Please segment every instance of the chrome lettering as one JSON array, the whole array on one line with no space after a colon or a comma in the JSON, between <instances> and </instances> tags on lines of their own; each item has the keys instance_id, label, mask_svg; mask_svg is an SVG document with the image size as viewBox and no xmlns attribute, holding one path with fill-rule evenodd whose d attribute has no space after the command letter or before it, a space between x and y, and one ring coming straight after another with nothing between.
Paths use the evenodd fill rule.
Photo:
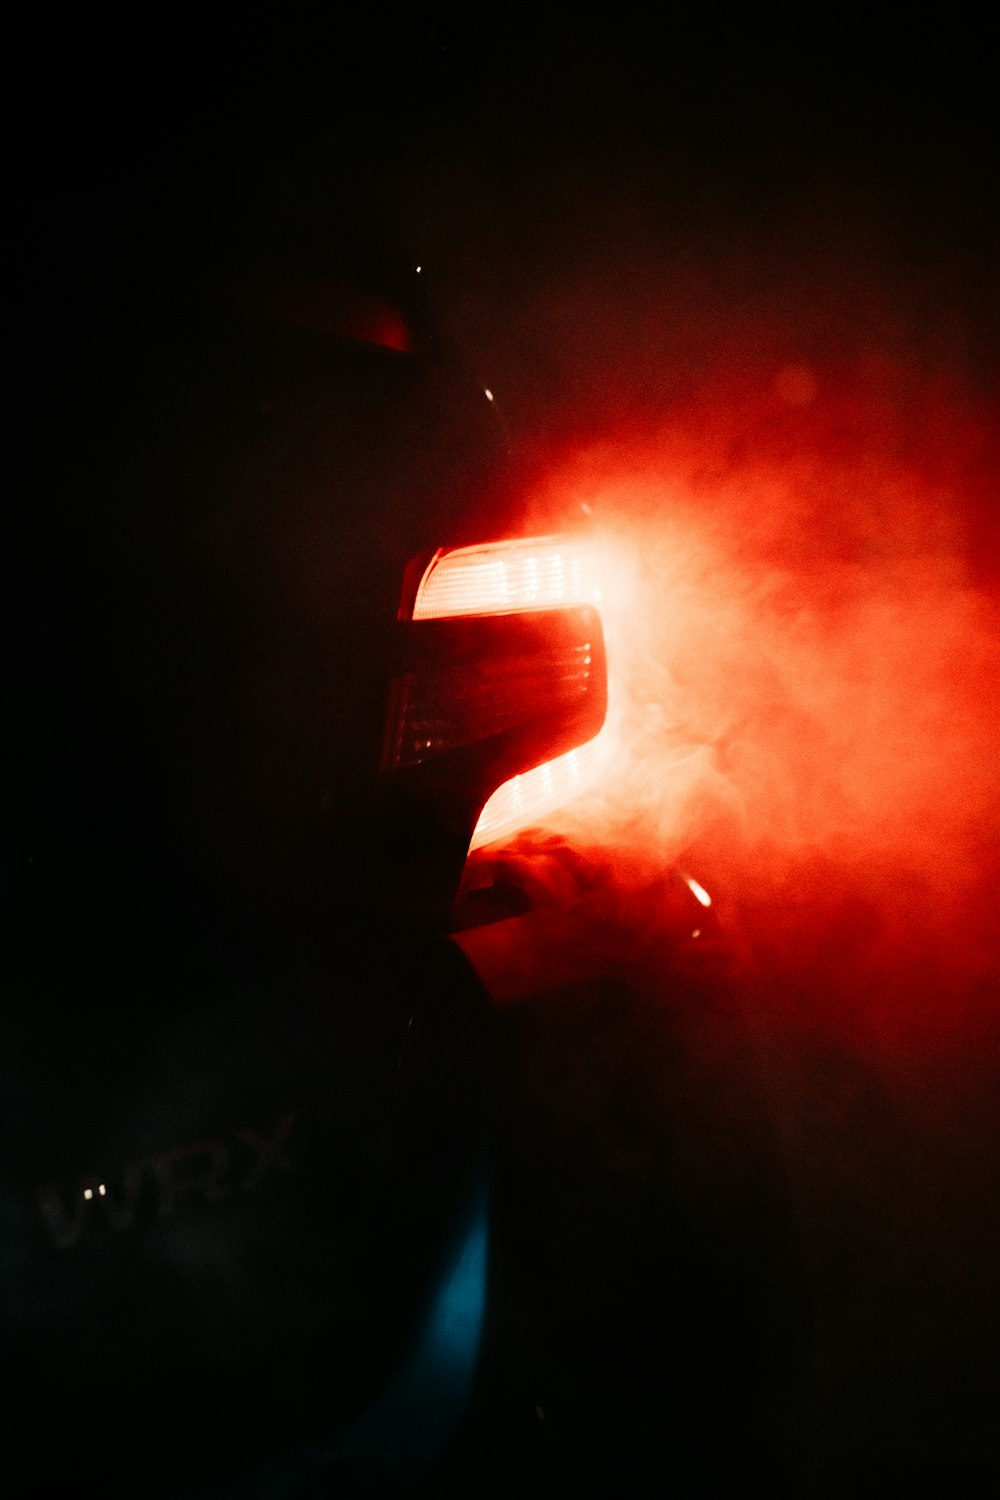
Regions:
<instances>
[{"instance_id":1,"label":"chrome lettering","mask_svg":"<svg viewBox=\"0 0 1000 1500\"><path fill-rule=\"evenodd\" d=\"M235 1138L255 1152L257 1159L242 1184L242 1191L251 1190L270 1166L292 1174L299 1172L297 1164L291 1161L281 1148L291 1131L295 1118L294 1112L288 1112L278 1123L271 1137L265 1138L246 1128L235 1132Z\"/></svg>"},{"instance_id":2,"label":"chrome lettering","mask_svg":"<svg viewBox=\"0 0 1000 1500\"><path fill-rule=\"evenodd\" d=\"M209 1139L160 1153L149 1161L149 1165L159 1187L158 1217L163 1218L173 1214L178 1196L183 1193L198 1193L210 1202L219 1201L230 1189L222 1180L229 1166L229 1149L223 1139Z\"/></svg>"},{"instance_id":3,"label":"chrome lettering","mask_svg":"<svg viewBox=\"0 0 1000 1500\"><path fill-rule=\"evenodd\" d=\"M268 1171L297 1175L302 1169L287 1153L287 1143L298 1115L294 1111L286 1112L268 1135L246 1127L234 1131L229 1138L207 1138L125 1165L116 1184L89 1174L67 1195L50 1184L34 1194L52 1247L62 1250L77 1245L88 1226L103 1225L116 1232L132 1228L135 1222L140 1199L154 1207L157 1219L172 1217L184 1195L199 1197L206 1203L214 1203L235 1191L244 1192L254 1188ZM247 1165L234 1165L232 1142L250 1150L253 1160ZM236 1162L241 1163L245 1153L239 1151Z\"/></svg>"},{"instance_id":4,"label":"chrome lettering","mask_svg":"<svg viewBox=\"0 0 1000 1500\"><path fill-rule=\"evenodd\" d=\"M92 1177L85 1179L72 1199L72 1209L68 1209L60 1194L50 1187L39 1191L36 1195L56 1249L68 1248L78 1242L91 1209L97 1207L114 1231L130 1228L134 1222L144 1163L127 1164L123 1172L120 1187L116 1190L109 1184Z\"/></svg>"}]
</instances>

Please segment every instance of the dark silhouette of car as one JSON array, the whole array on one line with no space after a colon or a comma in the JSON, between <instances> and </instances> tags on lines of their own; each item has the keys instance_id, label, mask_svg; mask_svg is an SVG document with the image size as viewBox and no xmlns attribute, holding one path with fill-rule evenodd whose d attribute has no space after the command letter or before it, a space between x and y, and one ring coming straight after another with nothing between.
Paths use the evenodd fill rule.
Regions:
<instances>
[{"instance_id":1,"label":"dark silhouette of car","mask_svg":"<svg viewBox=\"0 0 1000 1500\"><path fill-rule=\"evenodd\" d=\"M467 1400L484 1313L489 996L449 934L509 910L482 851L471 883L467 858L564 793L552 779L601 728L607 700L601 622L585 576L581 535L526 535L492 394L453 365L421 304L421 267L386 252L369 204L317 162L284 153L236 173L225 156L163 170L129 194L61 198L49 224L24 230L18 290L25 409L14 457L8 685L11 707L0 1197L5 1450L15 1492L37 1497L94 1485L103 1495L387 1493L423 1482Z\"/></svg>"}]
</instances>

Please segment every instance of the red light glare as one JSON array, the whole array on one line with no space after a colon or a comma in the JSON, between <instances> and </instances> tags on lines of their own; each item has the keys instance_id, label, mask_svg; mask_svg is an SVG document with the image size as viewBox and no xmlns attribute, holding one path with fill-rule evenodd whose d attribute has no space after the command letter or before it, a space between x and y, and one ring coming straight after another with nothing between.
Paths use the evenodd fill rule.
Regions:
<instances>
[{"instance_id":1,"label":"red light glare","mask_svg":"<svg viewBox=\"0 0 1000 1500\"><path fill-rule=\"evenodd\" d=\"M755 385L729 368L657 428L606 435L551 470L538 496L539 513L578 513L583 495L595 516L594 562L608 659L609 703L600 773L570 808L544 820L554 832L605 860L616 886L642 890L652 868L683 864L693 845L707 885L688 881L699 904L752 913L757 932L780 930L792 962L823 941L822 920L853 901L872 913L856 927L870 972L932 946L939 964L975 976L995 959L990 944L983 893L995 868L1000 810L996 776L1000 691L995 655L1000 626L976 551L984 481L995 472L995 436L970 396L919 384L919 373L885 360L850 373L811 362L812 384L801 370ZM857 1014L863 985L845 980L830 1018ZM899 984L897 1024L912 1033L919 1023Z\"/></svg>"}]
</instances>

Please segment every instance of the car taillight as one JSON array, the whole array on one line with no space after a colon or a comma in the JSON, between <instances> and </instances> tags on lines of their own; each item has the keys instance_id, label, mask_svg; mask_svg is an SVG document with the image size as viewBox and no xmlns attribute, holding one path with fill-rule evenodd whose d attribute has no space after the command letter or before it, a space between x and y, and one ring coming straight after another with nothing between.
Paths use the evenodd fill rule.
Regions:
<instances>
[{"instance_id":1,"label":"car taillight","mask_svg":"<svg viewBox=\"0 0 1000 1500\"><path fill-rule=\"evenodd\" d=\"M597 741L593 738L585 744L506 781L492 794L479 816L470 845L470 851L498 840L520 828L536 823L555 808L563 805L586 787L597 762Z\"/></svg>"},{"instance_id":2,"label":"car taillight","mask_svg":"<svg viewBox=\"0 0 1000 1500\"><path fill-rule=\"evenodd\" d=\"M383 755L383 771L409 785L411 802L437 811L440 825L463 835L463 851L496 841L543 816L583 788L592 758L586 750L605 720L607 689L604 643L590 548L586 538L549 536L441 550L411 566L400 610L400 647Z\"/></svg>"},{"instance_id":3,"label":"car taillight","mask_svg":"<svg viewBox=\"0 0 1000 1500\"><path fill-rule=\"evenodd\" d=\"M437 551L428 564L418 584L412 608L412 619L449 618L560 608L598 602L591 552L585 543L569 537L552 536Z\"/></svg>"}]
</instances>

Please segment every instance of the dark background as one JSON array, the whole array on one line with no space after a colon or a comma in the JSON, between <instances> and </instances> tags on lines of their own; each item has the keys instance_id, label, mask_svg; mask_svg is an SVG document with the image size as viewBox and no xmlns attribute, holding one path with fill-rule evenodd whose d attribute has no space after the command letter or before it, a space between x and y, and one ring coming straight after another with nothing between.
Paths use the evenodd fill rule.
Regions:
<instances>
[{"instance_id":1,"label":"dark background","mask_svg":"<svg viewBox=\"0 0 1000 1500\"><path fill-rule=\"evenodd\" d=\"M7 285L17 420L38 421L39 367L79 358L119 232L180 180L193 184L174 251L195 261L240 163L273 144L324 139L340 187L361 184L422 264L440 325L480 378L503 397L515 460L530 473L576 443L679 404L712 361L752 366L769 306L785 328L803 322L833 284L820 344L832 358L856 336L837 321L853 286L865 288L855 315L874 343L896 341L920 370L955 377L987 428L997 415L998 114L988 36L955 18L781 22L667 9L648 22L622 12L597 24L572 10L478 20L265 6L22 17L8 33L4 187L15 260ZM851 886L797 911L809 941L795 939L796 913L758 910L774 960L725 982L680 976L669 943L639 904L642 961L627 975L556 993L503 1019L495 1369L482 1393L477 1427L450 1480L457 1494L565 1479L601 1493L712 1493L751 1483L777 1494L906 1493L922 1480L970 1489L997 1475L996 1088L992 886L986 861L955 942L979 950L956 979L947 963L865 964L862 934L873 917ZM977 1019L939 1044L874 1053L810 1024L811 1008L887 988L927 1012L958 983ZM968 567L984 592L995 587L996 493L984 458L966 518Z\"/></svg>"}]
</instances>

